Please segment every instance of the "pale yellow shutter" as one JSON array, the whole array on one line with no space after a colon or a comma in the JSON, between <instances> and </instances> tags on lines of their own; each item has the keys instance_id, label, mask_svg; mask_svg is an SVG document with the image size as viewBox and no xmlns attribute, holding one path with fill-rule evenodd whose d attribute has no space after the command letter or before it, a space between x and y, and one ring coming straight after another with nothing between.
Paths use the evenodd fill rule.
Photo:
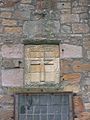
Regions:
<instances>
[{"instance_id":1,"label":"pale yellow shutter","mask_svg":"<svg viewBox=\"0 0 90 120\"><path fill-rule=\"evenodd\" d=\"M59 58L59 46L57 45L27 45L25 48L25 82L26 84L30 84L30 82L58 82L59 80L60 73Z\"/></svg>"}]
</instances>

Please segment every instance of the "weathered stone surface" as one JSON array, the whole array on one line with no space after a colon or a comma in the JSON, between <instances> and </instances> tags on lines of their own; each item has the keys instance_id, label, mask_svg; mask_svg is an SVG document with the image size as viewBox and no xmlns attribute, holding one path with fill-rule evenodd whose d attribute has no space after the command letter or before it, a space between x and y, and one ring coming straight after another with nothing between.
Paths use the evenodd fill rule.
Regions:
<instances>
[{"instance_id":1,"label":"weathered stone surface","mask_svg":"<svg viewBox=\"0 0 90 120\"><path fill-rule=\"evenodd\" d=\"M61 23L70 23L79 22L79 15L77 14L62 14L61 17Z\"/></svg>"},{"instance_id":2,"label":"weathered stone surface","mask_svg":"<svg viewBox=\"0 0 90 120\"><path fill-rule=\"evenodd\" d=\"M18 60L8 59L4 59L2 62L2 67L6 69L10 69L23 67L23 64L22 66L23 62L19 59Z\"/></svg>"},{"instance_id":3,"label":"weathered stone surface","mask_svg":"<svg viewBox=\"0 0 90 120\"><path fill-rule=\"evenodd\" d=\"M61 33L72 33L71 26L69 25L62 25L61 28Z\"/></svg>"},{"instance_id":4,"label":"weathered stone surface","mask_svg":"<svg viewBox=\"0 0 90 120\"><path fill-rule=\"evenodd\" d=\"M89 32L89 28L88 24L73 24L72 27L73 33L88 33Z\"/></svg>"},{"instance_id":5,"label":"weathered stone surface","mask_svg":"<svg viewBox=\"0 0 90 120\"><path fill-rule=\"evenodd\" d=\"M9 58L22 58L23 56L23 45L21 44L13 44L15 45L10 44L6 45L8 44L4 45L3 45L1 49L2 53L2 57Z\"/></svg>"},{"instance_id":6,"label":"weathered stone surface","mask_svg":"<svg viewBox=\"0 0 90 120\"><path fill-rule=\"evenodd\" d=\"M84 38L83 45L85 49L90 50L90 35L88 35Z\"/></svg>"},{"instance_id":7,"label":"weathered stone surface","mask_svg":"<svg viewBox=\"0 0 90 120\"><path fill-rule=\"evenodd\" d=\"M57 5L58 10L59 9L70 8L71 8L71 3L69 2L59 2Z\"/></svg>"},{"instance_id":8,"label":"weathered stone surface","mask_svg":"<svg viewBox=\"0 0 90 120\"><path fill-rule=\"evenodd\" d=\"M90 51L87 51L87 56L89 60L90 58Z\"/></svg>"},{"instance_id":9,"label":"weathered stone surface","mask_svg":"<svg viewBox=\"0 0 90 120\"><path fill-rule=\"evenodd\" d=\"M65 73L69 73L72 72L72 61L70 60L61 60L61 64L60 62L61 66L61 74Z\"/></svg>"},{"instance_id":10,"label":"weathered stone surface","mask_svg":"<svg viewBox=\"0 0 90 120\"><path fill-rule=\"evenodd\" d=\"M73 7L72 10L72 12L73 14L78 13L86 13L87 11L87 7L80 6L82 7L78 6L77 7Z\"/></svg>"},{"instance_id":11,"label":"weathered stone surface","mask_svg":"<svg viewBox=\"0 0 90 120\"><path fill-rule=\"evenodd\" d=\"M5 69L7 70L2 70L2 86L13 87L22 87L23 85L23 69Z\"/></svg>"},{"instance_id":12,"label":"weathered stone surface","mask_svg":"<svg viewBox=\"0 0 90 120\"><path fill-rule=\"evenodd\" d=\"M21 0L21 3L25 3L26 4L31 3L32 0Z\"/></svg>"},{"instance_id":13,"label":"weathered stone surface","mask_svg":"<svg viewBox=\"0 0 90 120\"><path fill-rule=\"evenodd\" d=\"M79 116L79 119L82 120L89 120L90 118L90 112L81 112Z\"/></svg>"},{"instance_id":14,"label":"weathered stone surface","mask_svg":"<svg viewBox=\"0 0 90 120\"><path fill-rule=\"evenodd\" d=\"M33 37L40 34L41 35L45 34L50 35L54 34L59 33L60 28L60 24L59 21L51 21L49 20L48 22L43 20L38 20L40 21L27 21L29 22L26 21L23 26L23 30L24 34L28 35L31 39Z\"/></svg>"},{"instance_id":15,"label":"weathered stone surface","mask_svg":"<svg viewBox=\"0 0 90 120\"><path fill-rule=\"evenodd\" d=\"M20 34L22 33L22 27L5 27L4 30L5 33L11 33L9 34L13 33Z\"/></svg>"},{"instance_id":16,"label":"weathered stone surface","mask_svg":"<svg viewBox=\"0 0 90 120\"><path fill-rule=\"evenodd\" d=\"M70 83L71 84L77 83L80 82L81 75L78 73L73 73L71 74L64 74L63 78L64 80L68 80Z\"/></svg>"},{"instance_id":17,"label":"weathered stone surface","mask_svg":"<svg viewBox=\"0 0 90 120\"><path fill-rule=\"evenodd\" d=\"M0 33L4 33L3 32L4 27L2 26L0 26Z\"/></svg>"},{"instance_id":18,"label":"weathered stone surface","mask_svg":"<svg viewBox=\"0 0 90 120\"><path fill-rule=\"evenodd\" d=\"M10 104L13 104L14 100L14 98L12 96L8 95L0 95L0 104L4 104L2 105L8 104L6 105Z\"/></svg>"},{"instance_id":19,"label":"weathered stone surface","mask_svg":"<svg viewBox=\"0 0 90 120\"><path fill-rule=\"evenodd\" d=\"M24 11L15 11L14 15L13 13L14 18L18 19L19 20L29 20L30 18L30 12Z\"/></svg>"},{"instance_id":20,"label":"weathered stone surface","mask_svg":"<svg viewBox=\"0 0 90 120\"><path fill-rule=\"evenodd\" d=\"M82 56L82 47L80 46L71 45L65 44L61 44L60 47L60 56L61 60L63 58L81 58Z\"/></svg>"},{"instance_id":21,"label":"weathered stone surface","mask_svg":"<svg viewBox=\"0 0 90 120\"><path fill-rule=\"evenodd\" d=\"M70 91L75 93L79 93L80 91L80 85L78 84L72 84L74 85L69 85L65 86L64 91Z\"/></svg>"},{"instance_id":22,"label":"weathered stone surface","mask_svg":"<svg viewBox=\"0 0 90 120\"><path fill-rule=\"evenodd\" d=\"M84 111L84 104L81 97L79 96L75 96L73 100L74 104L74 110L75 114L80 113Z\"/></svg>"},{"instance_id":23,"label":"weathered stone surface","mask_svg":"<svg viewBox=\"0 0 90 120\"><path fill-rule=\"evenodd\" d=\"M85 103L85 108L86 110L90 110L90 103Z\"/></svg>"},{"instance_id":24,"label":"weathered stone surface","mask_svg":"<svg viewBox=\"0 0 90 120\"><path fill-rule=\"evenodd\" d=\"M4 109L0 110L0 120L12 120L13 116L13 114L14 110L9 110L7 109L3 110Z\"/></svg>"},{"instance_id":25,"label":"weathered stone surface","mask_svg":"<svg viewBox=\"0 0 90 120\"><path fill-rule=\"evenodd\" d=\"M4 19L2 21L2 25L7 26L16 26L17 25L17 21L16 20Z\"/></svg>"},{"instance_id":26,"label":"weathered stone surface","mask_svg":"<svg viewBox=\"0 0 90 120\"><path fill-rule=\"evenodd\" d=\"M11 18L12 13L10 12L1 12L0 17L5 18Z\"/></svg>"},{"instance_id":27,"label":"weathered stone surface","mask_svg":"<svg viewBox=\"0 0 90 120\"><path fill-rule=\"evenodd\" d=\"M79 72L90 71L90 64L80 64L82 63L78 64L80 63L77 64L73 66L73 70L76 72Z\"/></svg>"}]
</instances>

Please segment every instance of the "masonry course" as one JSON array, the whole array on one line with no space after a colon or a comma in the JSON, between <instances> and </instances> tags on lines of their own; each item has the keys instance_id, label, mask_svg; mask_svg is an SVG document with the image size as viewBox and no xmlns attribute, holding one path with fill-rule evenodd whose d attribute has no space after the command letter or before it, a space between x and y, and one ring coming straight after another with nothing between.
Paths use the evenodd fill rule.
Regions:
<instances>
[{"instance_id":1,"label":"masonry course","mask_svg":"<svg viewBox=\"0 0 90 120\"><path fill-rule=\"evenodd\" d=\"M75 95L73 100L74 104L74 117L78 117L73 119L76 120L89 120L90 118L90 1L88 0L58 0L55 4L54 6L49 4L48 3L47 10L43 12L42 13L43 9L38 10L38 8L39 7L34 5L36 5L35 1L31 0L22 0L17 3L13 2L8 0L4 5L0 5L0 120L14 120L13 109L14 105L13 101L14 99L12 95L17 92L28 92L24 83L24 68L25 65L24 60L24 50L25 42L32 40L38 41L45 40L51 40L51 41L55 40L60 42L60 78L62 80L62 84L61 88L60 88L55 85L54 84L53 88L51 84L46 84L45 87L43 84L43 90L46 91L44 90L49 91L49 89L52 89L52 91L56 91L56 87L59 91L71 91L77 94ZM40 89L38 88L39 82L38 85L33 83L32 85L28 87L29 91L29 92L36 91L40 92ZM45 89L46 85L47 85L47 90ZM60 84L57 85L60 86ZM39 11L38 13L37 10ZM35 70L37 69L32 69Z\"/></svg>"}]
</instances>

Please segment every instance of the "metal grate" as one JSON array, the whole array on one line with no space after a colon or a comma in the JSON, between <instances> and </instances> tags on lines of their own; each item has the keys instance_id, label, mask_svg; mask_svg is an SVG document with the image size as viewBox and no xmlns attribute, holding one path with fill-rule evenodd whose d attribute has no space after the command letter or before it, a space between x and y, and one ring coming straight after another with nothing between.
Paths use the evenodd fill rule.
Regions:
<instances>
[{"instance_id":1,"label":"metal grate","mask_svg":"<svg viewBox=\"0 0 90 120\"><path fill-rule=\"evenodd\" d=\"M72 95L71 93L67 94L67 93L65 94L39 94L25 95L21 94L23 95L16 95L17 100L16 98L17 103L16 107L16 111L18 111L16 115L17 116L18 116L18 120L73 120L72 115ZM17 117L15 118L17 119Z\"/></svg>"}]
</instances>

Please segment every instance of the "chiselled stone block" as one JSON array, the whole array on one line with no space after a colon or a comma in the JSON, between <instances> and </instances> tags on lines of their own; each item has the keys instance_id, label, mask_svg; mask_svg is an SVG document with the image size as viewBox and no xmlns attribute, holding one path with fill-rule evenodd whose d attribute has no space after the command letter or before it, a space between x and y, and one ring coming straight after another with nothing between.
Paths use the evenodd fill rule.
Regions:
<instances>
[{"instance_id":1,"label":"chiselled stone block","mask_svg":"<svg viewBox=\"0 0 90 120\"><path fill-rule=\"evenodd\" d=\"M32 0L21 0L21 4L22 3L26 4L31 3Z\"/></svg>"},{"instance_id":2,"label":"chiselled stone block","mask_svg":"<svg viewBox=\"0 0 90 120\"><path fill-rule=\"evenodd\" d=\"M79 119L82 120L90 120L90 112L81 112L79 116Z\"/></svg>"},{"instance_id":3,"label":"chiselled stone block","mask_svg":"<svg viewBox=\"0 0 90 120\"><path fill-rule=\"evenodd\" d=\"M63 58L81 58L82 56L82 47L80 46L73 45L65 44L61 44L60 47L60 56L61 60Z\"/></svg>"},{"instance_id":4,"label":"chiselled stone block","mask_svg":"<svg viewBox=\"0 0 90 120\"><path fill-rule=\"evenodd\" d=\"M64 91L70 91L76 93L80 92L80 85L78 84L72 84L74 85L69 85L65 86Z\"/></svg>"},{"instance_id":5,"label":"chiselled stone block","mask_svg":"<svg viewBox=\"0 0 90 120\"><path fill-rule=\"evenodd\" d=\"M81 97L79 96L75 96L73 100L74 104L74 111L76 114L84 111L84 105Z\"/></svg>"},{"instance_id":6,"label":"chiselled stone block","mask_svg":"<svg viewBox=\"0 0 90 120\"><path fill-rule=\"evenodd\" d=\"M10 33L17 34L21 34L22 32L22 27L5 27L4 30L5 33Z\"/></svg>"},{"instance_id":7,"label":"chiselled stone block","mask_svg":"<svg viewBox=\"0 0 90 120\"><path fill-rule=\"evenodd\" d=\"M7 110L9 109L5 110L7 109L3 110L4 109L0 110L0 120L13 120L11 119L13 116L13 110Z\"/></svg>"},{"instance_id":8,"label":"chiselled stone block","mask_svg":"<svg viewBox=\"0 0 90 120\"><path fill-rule=\"evenodd\" d=\"M90 51L87 51L87 54L89 60L90 58Z\"/></svg>"},{"instance_id":9,"label":"chiselled stone block","mask_svg":"<svg viewBox=\"0 0 90 120\"><path fill-rule=\"evenodd\" d=\"M81 75L79 74L81 73L73 73L69 74L65 74L63 77L64 80L67 80L72 84L80 82Z\"/></svg>"},{"instance_id":10,"label":"chiselled stone block","mask_svg":"<svg viewBox=\"0 0 90 120\"><path fill-rule=\"evenodd\" d=\"M88 33L89 32L89 28L88 24L73 24L72 27L73 33Z\"/></svg>"},{"instance_id":11,"label":"chiselled stone block","mask_svg":"<svg viewBox=\"0 0 90 120\"><path fill-rule=\"evenodd\" d=\"M5 18L11 18L11 12L1 12L1 13L0 17Z\"/></svg>"},{"instance_id":12,"label":"chiselled stone block","mask_svg":"<svg viewBox=\"0 0 90 120\"><path fill-rule=\"evenodd\" d=\"M62 14L61 17L61 23L68 23L79 22L79 15L77 14Z\"/></svg>"},{"instance_id":13,"label":"chiselled stone block","mask_svg":"<svg viewBox=\"0 0 90 120\"><path fill-rule=\"evenodd\" d=\"M75 65L74 64L73 69L76 73L77 72L90 71L90 64L82 64L80 63L79 65L79 63Z\"/></svg>"},{"instance_id":14,"label":"chiselled stone block","mask_svg":"<svg viewBox=\"0 0 90 120\"><path fill-rule=\"evenodd\" d=\"M2 86L13 87L22 87L23 85L23 69L5 69L7 70L2 70Z\"/></svg>"},{"instance_id":15,"label":"chiselled stone block","mask_svg":"<svg viewBox=\"0 0 90 120\"><path fill-rule=\"evenodd\" d=\"M1 49L2 53L2 56L6 58L22 58L23 56L23 45L22 44L18 44L12 45L13 44L9 44L7 45L3 45Z\"/></svg>"},{"instance_id":16,"label":"chiselled stone block","mask_svg":"<svg viewBox=\"0 0 90 120\"><path fill-rule=\"evenodd\" d=\"M2 25L9 26L16 26L17 25L17 21L16 20L4 19L3 18Z\"/></svg>"}]
</instances>

